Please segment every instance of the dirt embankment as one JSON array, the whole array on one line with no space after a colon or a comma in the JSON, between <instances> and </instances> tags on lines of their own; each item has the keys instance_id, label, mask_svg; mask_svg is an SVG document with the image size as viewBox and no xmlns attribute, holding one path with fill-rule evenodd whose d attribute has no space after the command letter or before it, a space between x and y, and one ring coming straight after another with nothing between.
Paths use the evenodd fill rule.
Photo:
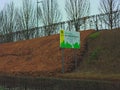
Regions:
<instances>
[{"instance_id":1,"label":"dirt embankment","mask_svg":"<svg viewBox=\"0 0 120 90\"><path fill-rule=\"evenodd\" d=\"M35 39L28 40L11 43L0 44L0 74L16 75L39 76L47 76L56 75L56 73L61 73L62 64L61 63L62 53L61 55L61 50L59 47L59 35L51 35L53 36L48 36ZM74 51L71 49L66 49L64 50L65 62L65 72L67 72L71 71L74 67L74 56L73 58ZM81 31L81 49L77 50L75 50L78 56L78 59L81 60L82 54L83 51L84 53L84 44L86 37L91 33L95 31L93 30L89 30L85 31Z\"/></svg>"}]
</instances>

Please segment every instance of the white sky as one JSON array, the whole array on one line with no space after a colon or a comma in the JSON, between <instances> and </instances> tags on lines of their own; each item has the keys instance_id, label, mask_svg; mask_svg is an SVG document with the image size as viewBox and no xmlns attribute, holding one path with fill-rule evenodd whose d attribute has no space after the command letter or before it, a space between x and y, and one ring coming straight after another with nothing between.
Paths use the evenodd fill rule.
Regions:
<instances>
[{"instance_id":1,"label":"white sky","mask_svg":"<svg viewBox=\"0 0 120 90\"><path fill-rule=\"evenodd\" d=\"M91 3L91 11L90 11L90 15L94 15L100 13L98 12L99 0L90 0L90 3ZM0 0L0 10L3 9L3 8L7 3L10 3L10 1L14 1L16 6L21 6L22 3L21 2L22 0ZM65 6L65 0L57 0L58 2L60 10L63 18L63 21L65 21L66 20L66 14L65 14L64 6ZM33 0L34 2L35 0ZM36 1L37 2L37 0ZM40 0L40 1L42 1ZM39 0L38 0L39 1Z\"/></svg>"}]
</instances>

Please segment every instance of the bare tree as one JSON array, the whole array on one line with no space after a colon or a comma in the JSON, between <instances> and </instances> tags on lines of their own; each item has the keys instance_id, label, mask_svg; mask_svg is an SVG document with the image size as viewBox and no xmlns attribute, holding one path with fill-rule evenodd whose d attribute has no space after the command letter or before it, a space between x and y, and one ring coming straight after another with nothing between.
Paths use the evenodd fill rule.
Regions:
<instances>
[{"instance_id":1,"label":"bare tree","mask_svg":"<svg viewBox=\"0 0 120 90\"><path fill-rule=\"evenodd\" d=\"M17 23L20 25L19 28L19 30L24 30L24 37L25 39L29 39L30 37L31 31L28 29L34 28L36 25L36 12L35 7L32 1L33 0L24 0L22 1L23 5L22 3L22 9L19 10L17 22L18 21Z\"/></svg>"},{"instance_id":2,"label":"bare tree","mask_svg":"<svg viewBox=\"0 0 120 90\"><path fill-rule=\"evenodd\" d=\"M98 27L98 15L94 15L93 17L93 21L95 25L96 30L98 31L99 30Z\"/></svg>"},{"instance_id":3,"label":"bare tree","mask_svg":"<svg viewBox=\"0 0 120 90\"><path fill-rule=\"evenodd\" d=\"M16 17L15 19L15 14L16 12L15 7L13 2L9 3L11 4L6 4L8 5L4 8L5 9L1 11L0 18L1 22L0 27L2 36L3 35L5 35L4 40L5 38L6 42L13 41L14 40L13 35L10 34L13 32L15 32L16 28L15 22L16 23L15 21Z\"/></svg>"},{"instance_id":4,"label":"bare tree","mask_svg":"<svg viewBox=\"0 0 120 90\"><path fill-rule=\"evenodd\" d=\"M90 4L89 0L66 0L65 8L67 15L68 19L73 20L74 20L75 23L74 24L75 30L78 31L80 26L80 22L79 24L78 19L79 19L88 15L89 14Z\"/></svg>"},{"instance_id":5,"label":"bare tree","mask_svg":"<svg viewBox=\"0 0 120 90\"><path fill-rule=\"evenodd\" d=\"M0 26L0 34L2 34L2 30L3 24L3 11L0 11L0 23L1 21Z\"/></svg>"},{"instance_id":6,"label":"bare tree","mask_svg":"<svg viewBox=\"0 0 120 90\"><path fill-rule=\"evenodd\" d=\"M99 9L101 13L108 14L103 18L101 19L105 22L104 23L108 25L109 29L113 29L114 26L115 28L116 24L117 23L118 23L119 18L118 17L120 13L118 12L120 9L120 0L100 0L100 5Z\"/></svg>"},{"instance_id":7,"label":"bare tree","mask_svg":"<svg viewBox=\"0 0 120 90\"><path fill-rule=\"evenodd\" d=\"M42 16L40 16L42 24L45 26L46 26L45 29L44 33L45 31L45 35L50 35L55 32L55 26L51 26L52 24L60 22L61 18L60 12L58 8L58 5L56 0L43 0L42 3L41 9L39 5L39 9L38 12L40 9L40 13L37 13Z\"/></svg>"}]
</instances>

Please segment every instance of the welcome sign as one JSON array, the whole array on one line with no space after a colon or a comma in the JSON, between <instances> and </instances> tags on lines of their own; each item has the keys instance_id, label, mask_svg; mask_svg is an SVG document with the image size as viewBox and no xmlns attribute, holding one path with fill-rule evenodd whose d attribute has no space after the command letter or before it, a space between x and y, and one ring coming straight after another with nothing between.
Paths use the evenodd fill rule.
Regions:
<instances>
[{"instance_id":1,"label":"welcome sign","mask_svg":"<svg viewBox=\"0 0 120 90\"><path fill-rule=\"evenodd\" d=\"M68 31L60 30L60 48L70 48L79 49L80 47L80 32L72 31Z\"/></svg>"}]
</instances>

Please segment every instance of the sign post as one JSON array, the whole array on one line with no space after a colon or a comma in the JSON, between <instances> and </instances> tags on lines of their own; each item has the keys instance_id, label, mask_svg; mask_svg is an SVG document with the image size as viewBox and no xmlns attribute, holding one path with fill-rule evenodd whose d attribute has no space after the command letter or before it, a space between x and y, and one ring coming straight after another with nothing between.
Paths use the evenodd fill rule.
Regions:
<instances>
[{"instance_id":1,"label":"sign post","mask_svg":"<svg viewBox=\"0 0 120 90\"><path fill-rule=\"evenodd\" d=\"M64 48L66 48L79 49L80 47L80 32L72 31L68 31L60 30L60 48L62 48L62 73L64 73ZM75 67L77 67L77 60L75 59L77 59L76 56L75 52L74 51L75 63Z\"/></svg>"},{"instance_id":2,"label":"sign post","mask_svg":"<svg viewBox=\"0 0 120 90\"><path fill-rule=\"evenodd\" d=\"M77 58L76 51L74 49L74 53L75 65L75 69L77 69Z\"/></svg>"},{"instance_id":3,"label":"sign post","mask_svg":"<svg viewBox=\"0 0 120 90\"><path fill-rule=\"evenodd\" d=\"M62 73L64 73L64 47L62 50Z\"/></svg>"},{"instance_id":4,"label":"sign post","mask_svg":"<svg viewBox=\"0 0 120 90\"><path fill-rule=\"evenodd\" d=\"M64 73L64 48L60 47L62 48L62 73ZM60 42L61 44L64 40L64 30L61 30L60 33Z\"/></svg>"}]
</instances>

